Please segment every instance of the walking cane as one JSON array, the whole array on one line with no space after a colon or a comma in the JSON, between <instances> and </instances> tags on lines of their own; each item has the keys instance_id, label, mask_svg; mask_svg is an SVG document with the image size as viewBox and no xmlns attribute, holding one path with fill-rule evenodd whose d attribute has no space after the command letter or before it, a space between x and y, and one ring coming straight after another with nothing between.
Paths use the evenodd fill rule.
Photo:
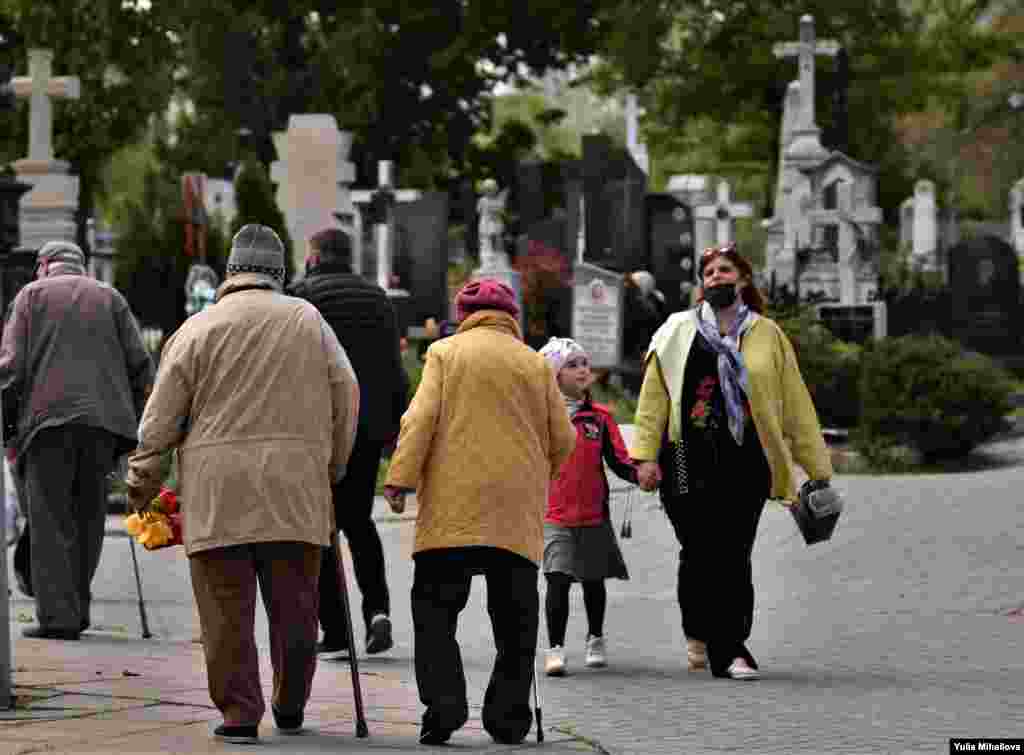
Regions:
<instances>
[{"instance_id":1,"label":"walking cane","mask_svg":"<svg viewBox=\"0 0 1024 755\"><path fill-rule=\"evenodd\" d=\"M537 672L537 655L535 651L533 688L534 686L534 693L536 728L536 737L538 743L544 743L544 738L542 716L542 712L539 693L539 675Z\"/></svg>"},{"instance_id":2,"label":"walking cane","mask_svg":"<svg viewBox=\"0 0 1024 755\"><path fill-rule=\"evenodd\" d=\"M138 602L143 639L148 639L152 636L148 627L148 623L142 590L139 569L135 550L133 537L128 537L133 564L138 597Z\"/></svg>"},{"instance_id":3,"label":"walking cane","mask_svg":"<svg viewBox=\"0 0 1024 755\"><path fill-rule=\"evenodd\" d=\"M358 668L358 661L354 637L351 614L347 590L347 583L342 552L337 531L332 531L331 537L337 564L337 574L339 582L342 602L347 622L347 637L356 713L356 738L367 738L369 734L364 712Z\"/></svg>"}]
</instances>

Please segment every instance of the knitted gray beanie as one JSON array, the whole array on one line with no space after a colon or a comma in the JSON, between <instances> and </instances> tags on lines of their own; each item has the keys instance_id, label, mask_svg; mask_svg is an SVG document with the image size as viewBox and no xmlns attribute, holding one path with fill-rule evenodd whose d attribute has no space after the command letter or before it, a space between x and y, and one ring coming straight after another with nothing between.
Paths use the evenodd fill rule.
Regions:
<instances>
[{"instance_id":1,"label":"knitted gray beanie","mask_svg":"<svg viewBox=\"0 0 1024 755\"><path fill-rule=\"evenodd\" d=\"M283 286L286 271L283 243L275 231L269 227L257 224L247 224L240 229L233 238L226 268L227 274L254 273L270 277Z\"/></svg>"}]
</instances>

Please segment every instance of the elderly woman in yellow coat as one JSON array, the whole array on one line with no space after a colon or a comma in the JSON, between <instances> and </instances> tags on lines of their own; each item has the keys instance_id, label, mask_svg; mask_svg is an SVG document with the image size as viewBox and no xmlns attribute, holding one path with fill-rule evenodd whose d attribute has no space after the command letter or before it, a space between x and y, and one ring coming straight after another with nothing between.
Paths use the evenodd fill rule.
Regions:
<instances>
[{"instance_id":1,"label":"elderly woman in yellow coat","mask_svg":"<svg viewBox=\"0 0 1024 755\"><path fill-rule=\"evenodd\" d=\"M731 245L705 249L700 260L701 289L696 308L672 315L655 334L645 359L645 372L636 415L632 457L641 462L637 472L642 487L649 490L659 486L664 507L681 545L677 589L690 671L710 668L715 677L749 680L758 678L757 664L745 644L752 629L754 601L751 555L765 499L795 500L797 493L792 461L800 465L810 478L806 484L815 488L827 486L833 472L817 417L789 339L774 321L762 315L763 301L753 282L751 264Z\"/></svg>"},{"instance_id":2,"label":"elderly woman in yellow coat","mask_svg":"<svg viewBox=\"0 0 1024 755\"><path fill-rule=\"evenodd\" d=\"M483 701L482 719L485 730L500 744L518 744L526 737L533 719L528 698L533 677L539 617L538 568L543 548L543 520L550 482L573 450L576 435L553 374L543 357L523 344L514 292L498 280L482 279L467 284L456 297L458 332L430 345L420 385L402 421L396 450L390 465L385 493L395 510L402 510L405 492L416 489L418 507L414 548L415 571L412 597L417 685L424 712L420 740L424 745L445 743L468 719L466 684L456 634L458 615L467 603L472 575L485 574L496 652L493 671Z\"/></svg>"}]
</instances>

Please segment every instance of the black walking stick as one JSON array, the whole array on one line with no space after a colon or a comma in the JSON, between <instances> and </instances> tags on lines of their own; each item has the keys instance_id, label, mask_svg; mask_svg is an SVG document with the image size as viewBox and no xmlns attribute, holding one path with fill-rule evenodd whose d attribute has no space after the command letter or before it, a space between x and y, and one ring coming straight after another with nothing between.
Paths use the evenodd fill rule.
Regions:
<instances>
[{"instance_id":1,"label":"black walking stick","mask_svg":"<svg viewBox=\"0 0 1024 755\"><path fill-rule=\"evenodd\" d=\"M537 658L535 653L535 658L533 671L534 673L533 685L534 689L534 693L536 728L536 737L538 743L544 743L544 738L542 716L542 712L539 693L539 676L537 673Z\"/></svg>"},{"instance_id":2,"label":"black walking stick","mask_svg":"<svg viewBox=\"0 0 1024 755\"><path fill-rule=\"evenodd\" d=\"M129 536L128 539L130 546L137 589L140 618L142 629L142 638L147 639L152 637L149 628L144 601L138 564L134 544L134 538Z\"/></svg>"},{"instance_id":3,"label":"black walking stick","mask_svg":"<svg viewBox=\"0 0 1024 755\"><path fill-rule=\"evenodd\" d=\"M343 556L337 531L332 531L331 539L337 562L337 574L339 582L342 601L347 623L347 637L356 713L356 738L367 738L369 734L364 712L358 668L358 661L354 637L351 614L347 590L347 583Z\"/></svg>"}]
</instances>

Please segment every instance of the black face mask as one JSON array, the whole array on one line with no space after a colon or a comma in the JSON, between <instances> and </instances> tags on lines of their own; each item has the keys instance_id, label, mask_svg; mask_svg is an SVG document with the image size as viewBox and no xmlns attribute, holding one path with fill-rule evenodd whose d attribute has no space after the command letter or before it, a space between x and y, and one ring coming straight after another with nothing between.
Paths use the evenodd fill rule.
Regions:
<instances>
[{"instance_id":1,"label":"black face mask","mask_svg":"<svg viewBox=\"0 0 1024 755\"><path fill-rule=\"evenodd\" d=\"M713 309L718 310L727 308L735 302L737 297L736 283L724 283L704 289L704 298L710 305Z\"/></svg>"}]
</instances>

